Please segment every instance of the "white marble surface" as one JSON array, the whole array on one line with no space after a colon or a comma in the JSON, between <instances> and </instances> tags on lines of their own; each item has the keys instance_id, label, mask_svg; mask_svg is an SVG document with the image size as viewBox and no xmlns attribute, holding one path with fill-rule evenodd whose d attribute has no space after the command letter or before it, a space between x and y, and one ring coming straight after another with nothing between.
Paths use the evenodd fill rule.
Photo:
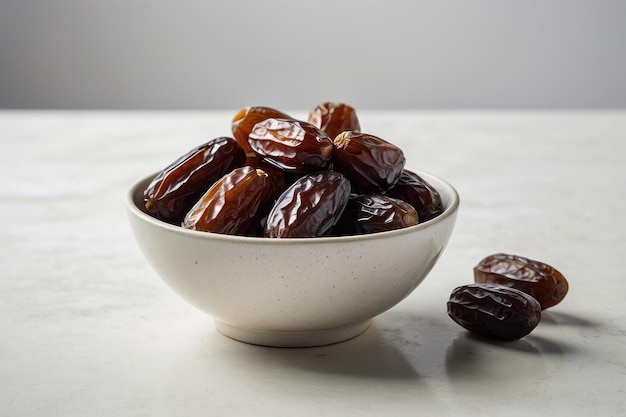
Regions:
<instances>
[{"instance_id":1,"label":"white marble surface","mask_svg":"<svg viewBox=\"0 0 626 417\"><path fill-rule=\"evenodd\" d=\"M0 266L0 415L7 416L302 416L367 415L489 416L493 415L616 416L626 413L626 280L623 263L626 250L626 112L520 113L360 112L363 129L393 141L404 148L410 165L441 176L456 186L462 198L456 229L446 252L424 283L398 306L378 317L367 333L347 342L325 347L301 349L266 348L238 343L217 333L211 319L184 303L161 282L144 260L131 235L123 209L124 192L133 180L165 165L181 153L211 137L228 133L232 111L205 113L32 112L0 111ZM446 316L445 304L452 288L472 281L472 267L485 255L501 251L517 253L549 262L569 277L570 293L561 304L546 312L538 328L530 336L513 343L489 343L470 336Z\"/></svg>"}]
</instances>

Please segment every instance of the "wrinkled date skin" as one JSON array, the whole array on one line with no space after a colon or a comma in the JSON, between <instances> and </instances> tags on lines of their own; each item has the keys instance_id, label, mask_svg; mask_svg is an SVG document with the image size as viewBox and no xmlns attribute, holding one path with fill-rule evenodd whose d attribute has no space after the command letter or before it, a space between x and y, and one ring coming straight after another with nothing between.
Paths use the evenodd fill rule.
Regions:
<instances>
[{"instance_id":1,"label":"wrinkled date skin","mask_svg":"<svg viewBox=\"0 0 626 417\"><path fill-rule=\"evenodd\" d=\"M361 131L360 123L354 108L344 103L325 102L319 104L309 113L308 122L314 125L327 133L330 138L334 139L336 136L345 131Z\"/></svg>"},{"instance_id":2,"label":"wrinkled date skin","mask_svg":"<svg viewBox=\"0 0 626 417\"><path fill-rule=\"evenodd\" d=\"M306 174L295 182L282 194L278 197L274 206L268 215L265 230L265 237L272 238L318 237L327 235L340 218L347 204L351 190L349 181L340 173L329 170Z\"/></svg>"},{"instance_id":3,"label":"wrinkled date skin","mask_svg":"<svg viewBox=\"0 0 626 417\"><path fill-rule=\"evenodd\" d=\"M248 141L254 152L266 162L288 172L304 173L327 168L333 155L333 142L327 134L309 123L290 119L270 118L255 125L248 137Z\"/></svg>"},{"instance_id":4,"label":"wrinkled date skin","mask_svg":"<svg viewBox=\"0 0 626 417\"><path fill-rule=\"evenodd\" d=\"M531 296L519 290L498 284L485 284L481 283L461 286L454 289L447 304L447 311L452 320L466 329L484 337L503 340L517 340L527 335L537 326L541 319L541 307L538 301Z\"/></svg>"},{"instance_id":5,"label":"wrinkled date skin","mask_svg":"<svg viewBox=\"0 0 626 417\"><path fill-rule=\"evenodd\" d=\"M183 228L215 233L237 235L255 234L256 222L260 222L260 218L269 208L273 200L273 187L268 175L264 171L247 166L236 169L225 175L208 190L187 214L182 224Z\"/></svg>"},{"instance_id":6,"label":"wrinkled date skin","mask_svg":"<svg viewBox=\"0 0 626 417\"><path fill-rule=\"evenodd\" d=\"M353 235L374 233L403 228L415 225L419 223L419 218L415 208L408 203L404 201L386 196L378 195L351 195L350 199L344 212L333 233L344 235Z\"/></svg>"},{"instance_id":7,"label":"wrinkled date skin","mask_svg":"<svg viewBox=\"0 0 626 417\"><path fill-rule=\"evenodd\" d=\"M443 204L439 192L425 180L415 173L409 170L404 169L397 183L388 191L386 195L406 201L415 208L420 218L420 222L424 222L436 217L443 212Z\"/></svg>"},{"instance_id":8,"label":"wrinkled date skin","mask_svg":"<svg viewBox=\"0 0 626 417\"><path fill-rule=\"evenodd\" d=\"M148 186L144 192L145 205L147 210L157 218L173 224L179 224L189 210L213 183L235 168L243 165L245 161L245 152L232 137L218 137L189 151L159 173Z\"/></svg>"},{"instance_id":9,"label":"wrinkled date skin","mask_svg":"<svg viewBox=\"0 0 626 417\"><path fill-rule=\"evenodd\" d=\"M231 127L234 138L245 151L247 156L255 156L255 154L248 142L248 136L256 124L270 118L281 118L290 119L291 117L285 113L269 107L259 106L248 106L243 108L238 112L234 116L231 123Z\"/></svg>"},{"instance_id":10,"label":"wrinkled date skin","mask_svg":"<svg viewBox=\"0 0 626 417\"><path fill-rule=\"evenodd\" d=\"M363 133L349 131L339 134L334 140L333 169L344 174L351 182L354 192L364 194L383 194L397 183L403 171L406 160L402 150L396 146L378 137Z\"/></svg>"},{"instance_id":11,"label":"wrinkled date skin","mask_svg":"<svg viewBox=\"0 0 626 417\"><path fill-rule=\"evenodd\" d=\"M476 283L491 283L505 285L522 291L532 296L539 301L543 310L560 303L567 294L569 285L566 279L558 270L547 264L520 256L500 253L488 256L482 260L474 268L474 277Z\"/></svg>"},{"instance_id":12,"label":"wrinkled date skin","mask_svg":"<svg viewBox=\"0 0 626 417\"><path fill-rule=\"evenodd\" d=\"M284 191L300 177L299 174L287 172L267 163L264 162L262 158L256 156L247 158L245 165L248 166L265 171L268 175L272 183L274 192L276 196L280 195Z\"/></svg>"}]
</instances>

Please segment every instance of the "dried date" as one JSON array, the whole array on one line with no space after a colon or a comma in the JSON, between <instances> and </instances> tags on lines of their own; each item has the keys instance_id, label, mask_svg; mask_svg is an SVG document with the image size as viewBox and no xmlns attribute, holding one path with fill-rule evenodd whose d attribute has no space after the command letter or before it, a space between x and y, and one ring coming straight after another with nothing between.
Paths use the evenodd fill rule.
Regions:
<instances>
[{"instance_id":1,"label":"dried date","mask_svg":"<svg viewBox=\"0 0 626 417\"><path fill-rule=\"evenodd\" d=\"M309 123L290 119L270 118L255 125L248 137L248 141L253 151L267 163L289 172L303 173L327 168L331 160L333 152L333 143L329 136L318 128Z\"/></svg>"},{"instance_id":2,"label":"dried date","mask_svg":"<svg viewBox=\"0 0 626 417\"><path fill-rule=\"evenodd\" d=\"M345 131L360 131L360 123L354 108L344 103L324 102L319 104L309 113L308 122L314 125L327 133L329 137L334 139L336 136Z\"/></svg>"},{"instance_id":3,"label":"dried date","mask_svg":"<svg viewBox=\"0 0 626 417\"><path fill-rule=\"evenodd\" d=\"M300 176L297 174L286 172L272 165L265 163L262 158L256 156L247 158L245 165L258 169L260 169L267 173L272 183L275 194L279 195Z\"/></svg>"},{"instance_id":4,"label":"dried date","mask_svg":"<svg viewBox=\"0 0 626 417\"><path fill-rule=\"evenodd\" d=\"M541 319L541 306L535 298L519 290L498 284L485 284L481 283L461 286L454 289L447 304L447 312L453 321L470 331L485 337L504 340L514 340L519 339L527 335L537 326Z\"/></svg>"},{"instance_id":5,"label":"dried date","mask_svg":"<svg viewBox=\"0 0 626 417\"><path fill-rule=\"evenodd\" d=\"M285 191L277 199L267 218L265 230L265 237L272 238L317 237L327 235L339 219L344 210L349 198L351 190L349 182L341 173L329 170L306 174L298 179Z\"/></svg>"},{"instance_id":6,"label":"dried date","mask_svg":"<svg viewBox=\"0 0 626 417\"><path fill-rule=\"evenodd\" d=\"M405 157L401 149L381 138L368 134L349 131L339 134L334 140L333 169L344 174L350 181L355 192L363 194L383 194L398 182L405 165Z\"/></svg>"},{"instance_id":7,"label":"dried date","mask_svg":"<svg viewBox=\"0 0 626 417\"><path fill-rule=\"evenodd\" d=\"M244 166L236 169L225 175L208 190L187 214L182 224L184 228L208 232L237 235L255 234L256 225L269 208L273 200L273 187L268 175L262 170L253 168L249 166Z\"/></svg>"},{"instance_id":8,"label":"dried date","mask_svg":"<svg viewBox=\"0 0 626 417\"><path fill-rule=\"evenodd\" d=\"M241 166L245 163L245 152L232 137L218 137L191 150L179 158L163 170L153 179L144 192L145 207L151 214L160 219L173 224L179 224L187 212L213 183L235 168Z\"/></svg>"},{"instance_id":9,"label":"dried date","mask_svg":"<svg viewBox=\"0 0 626 417\"><path fill-rule=\"evenodd\" d=\"M415 225L419 223L419 218L415 208L408 203L404 201L386 196L378 195L352 195L349 200L346 208L340 220L334 229L334 233L342 235L353 235L374 233L403 228Z\"/></svg>"},{"instance_id":10,"label":"dried date","mask_svg":"<svg viewBox=\"0 0 626 417\"><path fill-rule=\"evenodd\" d=\"M440 215L443 211L443 206L440 194L433 186L417 174L407 169L404 169L398 181L385 195L406 201L415 208L420 218L420 222L424 222Z\"/></svg>"},{"instance_id":11,"label":"dried date","mask_svg":"<svg viewBox=\"0 0 626 417\"><path fill-rule=\"evenodd\" d=\"M270 118L290 118L290 116L283 112L270 107L260 106L248 106L241 109L233 118L231 124L232 133L235 139L245 151L247 156L255 156L255 154L248 142L248 137L254 126L258 123Z\"/></svg>"},{"instance_id":12,"label":"dried date","mask_svg":"<svg viewBox=\"0 0 626 417\"><path fill-rule=\"evenodd\" d=\"M568 292L569 284L565 277L553 267L542 262L515 255L499 253L484 258L474 268L474 278L476 283L491 283L505 285L523 291L538 300L543 310L561 302Z\"/></svg>"}]
</instances>

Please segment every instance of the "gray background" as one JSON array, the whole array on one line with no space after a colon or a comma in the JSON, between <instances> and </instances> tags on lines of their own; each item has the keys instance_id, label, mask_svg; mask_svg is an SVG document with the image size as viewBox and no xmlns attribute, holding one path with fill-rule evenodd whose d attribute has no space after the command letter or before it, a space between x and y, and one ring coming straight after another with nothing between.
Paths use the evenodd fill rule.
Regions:
<instances>
[{"instance_id":1,"label":"gray background","mask_svg":"<svg viewBox=\"0 0 626 417\"><path fill-rule=\"evenodd\" d=\"M308 109L321 100L345 101L359 108L379 109L588 108L626 108L626 1L495 1L341 1L323 0L289 1L273 0L246 2L176 0L114 0L110 1L70 0L0 0L0 108L234 109L249 105L269 105L285 109Z\"/></svg>"}]
</instances>

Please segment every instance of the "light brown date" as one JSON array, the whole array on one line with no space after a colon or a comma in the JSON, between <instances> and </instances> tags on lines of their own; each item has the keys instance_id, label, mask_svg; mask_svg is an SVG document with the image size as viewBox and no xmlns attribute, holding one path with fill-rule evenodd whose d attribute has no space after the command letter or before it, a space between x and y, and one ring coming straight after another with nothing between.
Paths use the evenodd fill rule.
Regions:
<instances>
[{"instance_id":1,"label":"light brown date","mask_svg":"<svg viewBox=\"0 0 626 417\"><path fill-rule=\"evenodd\" d=\"M289 172L303 173L327 168L331 160L333 152L333 143L326 133L309 123L290 119L270 118L255 125L248 137L248 141L253 151L267 163Z\"/></svg>"},{"instance_id":2,"label":"light brown date","mask_svg":"<svg viewBox=\"0 0 626 417\"><path fill-rule=\"evenodd\" d=\"M345 131L361 131L360 123L354 108L344 103L324 102L319 104L309 113L308 122L314 125L327 133L330 138L334 139L336 136Z\"/></svg>"},{"instance_id":3,"label":"light brown date","mask_svg":"<svg viewBox=\"0 0 626 417\"><path fill-rule=\"evenodd\" d=\"M260 106L248 106L241 109L233 118L231 124L231 128L235 139L245 151L247 156L251 157L256 155L248 142L248 136L256 124L270 118L290 118L290 116L283 112L270 107Z\"/></svg>"},{"instance_id":4,"label":"light brown date","mask_svg":"<svg viewBox=\"0 0 626 417\"><path fill-rule=\"evenodd\" d=\"M151 214L160 219L173 224L179 224L187 212L213 183L235 168L243 165L245 161L245 152L232 137L218 137L191 150L179 158L163 170L153 179L144 192L145 207Z\"/></svg>"},{"instance_id":5,"label":"light brown date","mask_svg":"<svg viewBox=\"0 0 626 417\"><path fill-rule=\"evenodd\" d=\"M383 194L397 183L402 173L406 161L402 150L396 146L377 136L357 132L347 131L338 135L334 140L333 169L344 174L351 182L354 192L364 194Z\"/></svg>"},{"instance_id":6,"label":"light brown date","mask_svg":"<svg viewBox=\"0 0 626 417\"><path fill-rule=\"evenodd\" d=\"M350 183L342 174L329 170L306 174L298 179L285 191L277 199L267 218L265 230L265 237L272 238L318 237L327 235L339 219L344 210L350 195Z\"/></svg>"},{"instance_id":7,"label":"light brown date","mask_svg":"<svg viewBox=\"0 0 626 417\"><path fill-rule=\"evenodd\" d=\"M260 222L261 218L271 206L273 194L272 184L268 176L264 171L247 166L236 169L224 176L211 187L192 208L186 216L182 224L184 228L208 232L236 235L247 235L249 230L256 230L254 222Z\"/></svg>"},{"instance_id":8,"label":"light brown date","mask_svg":"<svg viewBox=\"0 0 626 417\"><path fill-rule=\"evenodd\" d=\"M569 284L565 277L553 267L542 262L516 255L499 253L484 258L474 268L474 277L476 283L491 283L505 285L522 291L532 296L539 301L543 310L560 303L568 292Z\"/></svg>"}]
</instances>

